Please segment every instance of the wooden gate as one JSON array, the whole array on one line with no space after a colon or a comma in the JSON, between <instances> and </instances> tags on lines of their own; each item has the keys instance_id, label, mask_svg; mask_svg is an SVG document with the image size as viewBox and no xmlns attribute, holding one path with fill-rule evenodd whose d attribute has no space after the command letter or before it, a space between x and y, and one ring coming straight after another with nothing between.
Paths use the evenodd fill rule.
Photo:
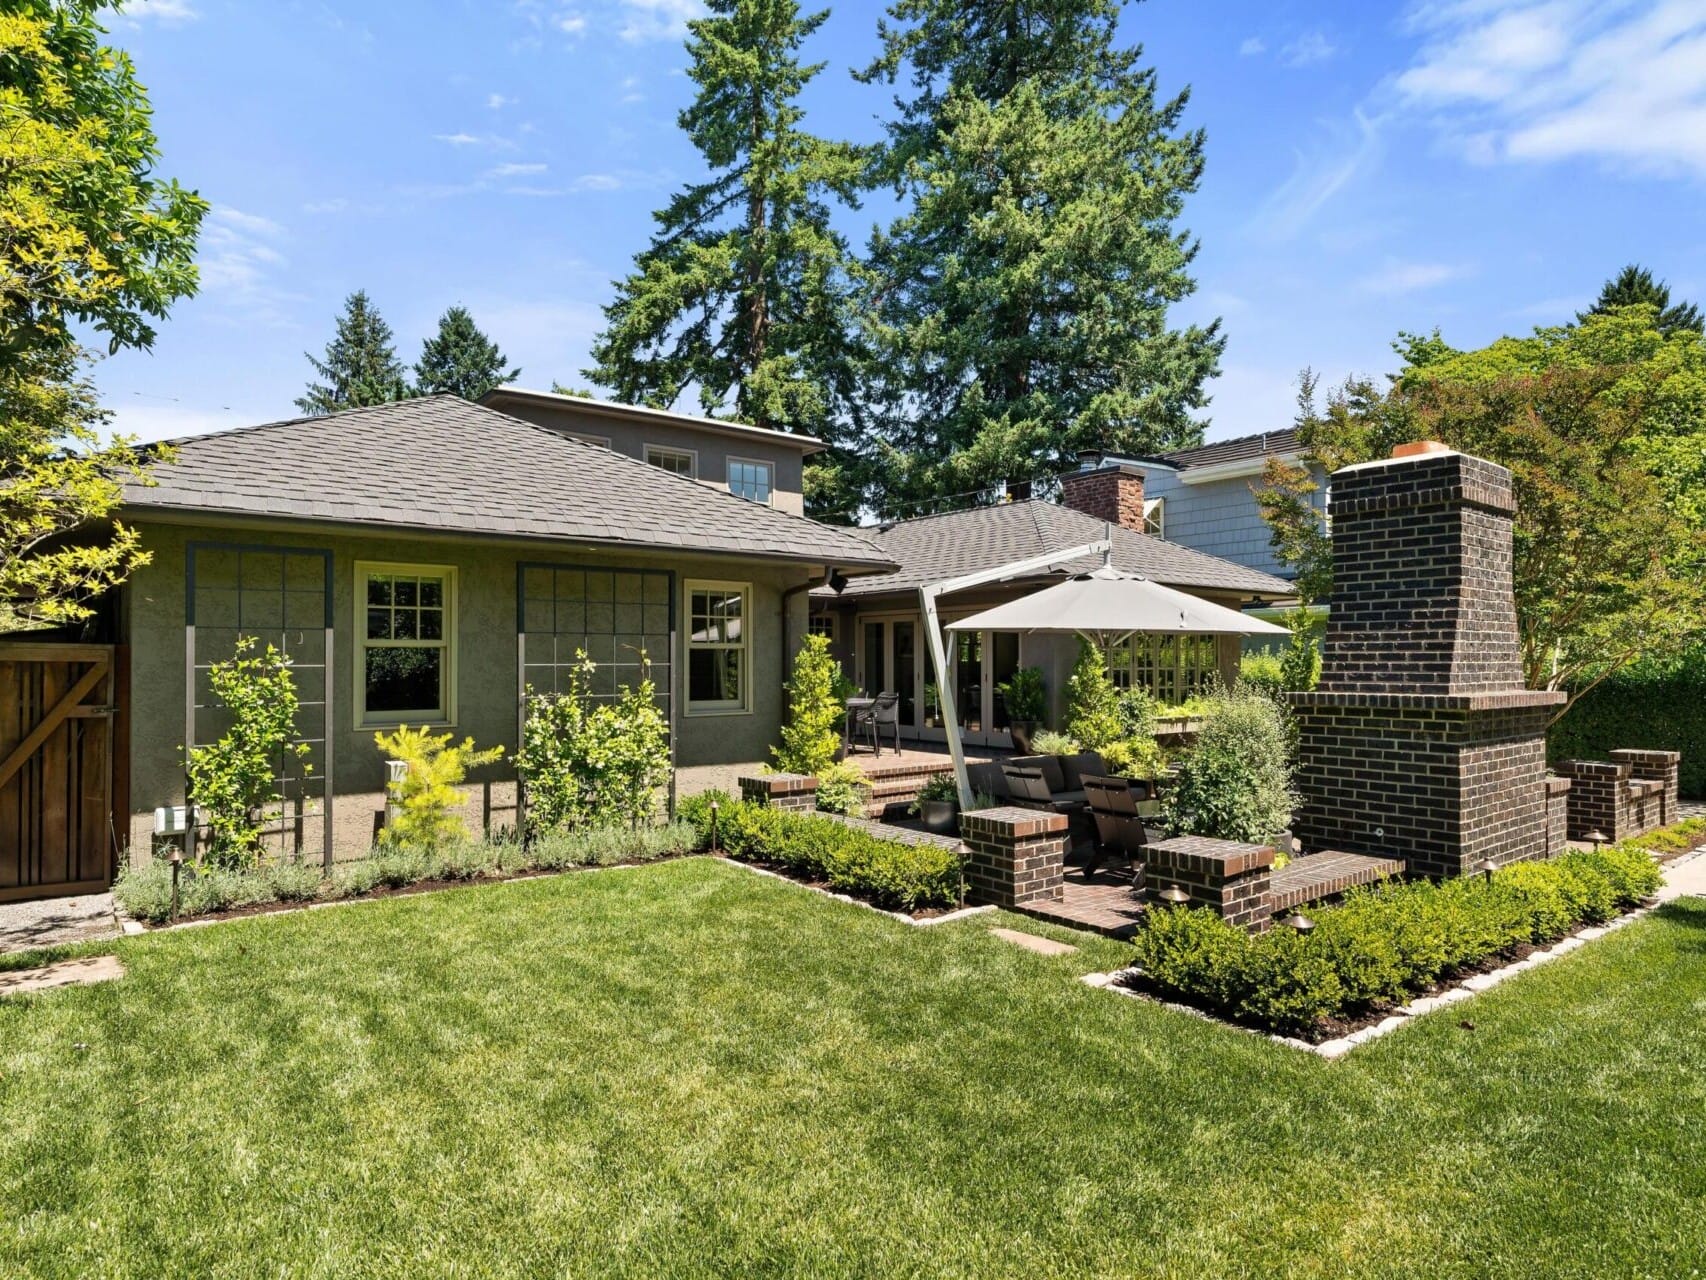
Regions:
<instances>
[{"instance_id":1,"label":"wooden gate","mask_svg":"<svg viewBox=\"0 0 1706 1280\"><path fill-rule=\"evenodd\" d=\"M119 669L123 654L112 646L59 644L0 643L0 902L102 891L110 885L116 868L117 833L124 780L115 792L115 745L122 747L124 736L114 734L125 684Z\"/></svg>"}]
</instances>

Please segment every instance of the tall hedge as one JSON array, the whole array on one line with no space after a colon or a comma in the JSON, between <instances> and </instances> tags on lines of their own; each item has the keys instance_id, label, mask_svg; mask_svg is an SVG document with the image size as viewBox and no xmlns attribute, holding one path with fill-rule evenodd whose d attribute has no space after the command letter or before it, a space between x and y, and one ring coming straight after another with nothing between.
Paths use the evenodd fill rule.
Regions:
<instances>
[{"instance_id":1,"label":"tall hedge","mask_svg":"<svg viewBox=\"0 0 1706 1280\"><path fill-rule=\"evenodd\" d=\"M1682 752L1680 790L1685 797L1706 797L1706 645L1700 645L1676 660L1634 664L1580 696L1549 733L1549 757L1553 760L1573 758L1604 759L1609 750L1622 747L1671 749Z\"/></svg>"}]
</instances>

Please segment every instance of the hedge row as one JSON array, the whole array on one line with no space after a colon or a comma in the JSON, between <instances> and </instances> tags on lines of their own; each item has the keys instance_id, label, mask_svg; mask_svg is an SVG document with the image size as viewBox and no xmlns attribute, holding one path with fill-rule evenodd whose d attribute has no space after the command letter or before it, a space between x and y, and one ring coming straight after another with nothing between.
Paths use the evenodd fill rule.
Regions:
<instances>
[{"instance_id":1,"label":"hedge row","mask_svg":"<svg viewBox=\"0 0 1706 1280\"><path fill-rule=\"evenodd\" d=\"M1574 758L1606 759L1609 750L1626 747L1676 750L1681 752L1680 789L1683 796L1706 797L1706 646L1702 646L1673 661L1636 664L1614 675L1579 697L1548 735L1548 749L1551 760Z\"/></svg>"},{"instance_id":2,"label":"hedge row","mask_svg":"<svg viewBox=\"0 0 1706 1280\"><path fill-rule=\"evenodd\" d=\"M1594 852L1572 852L1547 862L1518 863L1495 873L1490 883L1478 877L1439 882L1418 881L1353 892L1342 904L1318 911L1314 930L1306 935L1281 925L1254 937L1206 909L1152 911L1134 940L1137 966L1146 982L1162 993L1282 1033L1315 1037L1329 1021L1352 1021L1430 989L1443 978L1524 945L1551 942L1579 925L1602 923L1657 890L1661 874L1646 851L1617 845Z\"/></svg>"},{"instance_id":3,"label":"hedge row","mask_svg":"<svg viewBox=\"0 0 1706 1280\"><path fill-rule=\"evenodd\" d=\"M680 816L698 830L700 847L710 847L711 802L718 804L718 844L730 857L776 864L802 876L825 880L836 889L863 897L884 908L904 910L958 905L961 892L961 860L956 852L930 844L912 845L884 839L826 817L786 812L769 806L736 800L721 792L705 792L681 802Z\"/></svg>"}]
</instances>

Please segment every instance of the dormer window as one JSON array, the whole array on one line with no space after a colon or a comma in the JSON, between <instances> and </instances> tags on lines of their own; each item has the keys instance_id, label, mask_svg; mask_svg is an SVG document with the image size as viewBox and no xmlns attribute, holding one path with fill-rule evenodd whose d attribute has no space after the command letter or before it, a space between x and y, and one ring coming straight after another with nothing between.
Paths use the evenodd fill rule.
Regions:
<instances>
[{"instance_id":1,"label":"dormer window","mask_svg":"<svg viewBox=\"0 0 1706 1280\"><path fill-rule=\"evenodd\" d=\"M727 471L729 492L739 497L765 505L770 505L774 484L774 471L771 463L745 459L729 458Z\"/></svg>"}]
</instances>

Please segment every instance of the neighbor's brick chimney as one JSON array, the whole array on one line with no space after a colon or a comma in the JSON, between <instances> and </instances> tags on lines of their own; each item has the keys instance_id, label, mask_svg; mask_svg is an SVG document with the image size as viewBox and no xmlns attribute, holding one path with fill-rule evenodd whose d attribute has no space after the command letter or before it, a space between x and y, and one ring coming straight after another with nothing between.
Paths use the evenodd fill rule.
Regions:
<instances>
[{"instance_id":1,"label":"neighbor's brick chimney","mask_svg":"<svg viewBox=\"0 0 1706 1280\"><path fill-rule=\"evenodd\" d=\"M1062 503L1067 507L1139 533L1145 531L1143 471L1133 463L1092 454L1080 456L1080 469L1062 477Z\"/></svg>"}]
</instances>

